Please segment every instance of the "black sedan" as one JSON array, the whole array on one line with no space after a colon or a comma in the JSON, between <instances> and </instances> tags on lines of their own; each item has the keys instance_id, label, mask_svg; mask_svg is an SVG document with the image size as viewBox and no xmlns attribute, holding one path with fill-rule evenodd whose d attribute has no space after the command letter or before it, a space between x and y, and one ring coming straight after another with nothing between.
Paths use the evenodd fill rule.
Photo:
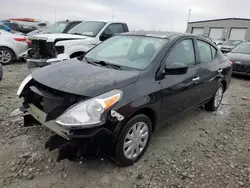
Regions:
<instances>
[{"instance_id":1,"label":"black sedan","mask_svg":"<svg viewBox=\"0 0 250 188\"><path fill-rule=\"evenodd\" d=\"M250 42L245 43L241 44L235 48L229 53L227 55L230 61L232 62L233 66L233 74L244 75L250 75Z\"/></svg>"},{"instance_id":2,"label":"black sedan","mask_svg":"<svg viewBox=\"0 0 250 188\"><path fill-rule=\"evenodd\" d=\"M218 45L218 46L223 53L227 53L229 52L238 45L242 43L242 41L240 40L228 40L224 41L222 44Z\"/></svg>"},{"instance_id":3,"label":"black sedan","mask_svg":"<svg viewBox=\"0 0 250 188\"><path fill-rule=\"evenodd\" d=\"M213 43L201 37L188 34L153 32L130 32L113 37L98 45L83 56L36 70L23 81L18 90L18 95L24 99L23 108L25 110L24 125L30 125L32 121L38 122L57 134L47 141L46 148L52 149L59 148L58 160L85 157L86 152L92 151L95 145L98 151L107 152L120 165L130 165L140 159L148 147L152 134L155 130L192 109L202 106L209 111L215 111L220 106L223 95L230 83L232 69L229 61Z\"/></svg>"}]
</instances>

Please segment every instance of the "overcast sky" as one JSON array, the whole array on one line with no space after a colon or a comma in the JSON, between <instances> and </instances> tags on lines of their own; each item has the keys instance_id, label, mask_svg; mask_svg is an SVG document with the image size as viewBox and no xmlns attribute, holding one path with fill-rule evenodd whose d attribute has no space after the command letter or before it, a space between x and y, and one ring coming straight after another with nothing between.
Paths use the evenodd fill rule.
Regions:
<instances>
[{"instance_id":1,"label":"overcast sky","mask_svg":"<svg viewBox=\"0 0 250 188\"><path fill-rule=\"evenodd\" d=\"M171 30L173 24L173 30L183 32L186 30L186 21L187 23L189 9L192 9L191 14L190 21L219 18L232 17L250 18L249 7L250 1L246 0L0 0L0 19L6 19L16 17L28 17L45 20L51 22L55 20L75 19L80 20L112 20L112 13L114 8L114 19L117 21L124 21L128 23L130 30L135 29L140 29L149 30L153 29L158 30Z\"/></svg>"}]
</instances>

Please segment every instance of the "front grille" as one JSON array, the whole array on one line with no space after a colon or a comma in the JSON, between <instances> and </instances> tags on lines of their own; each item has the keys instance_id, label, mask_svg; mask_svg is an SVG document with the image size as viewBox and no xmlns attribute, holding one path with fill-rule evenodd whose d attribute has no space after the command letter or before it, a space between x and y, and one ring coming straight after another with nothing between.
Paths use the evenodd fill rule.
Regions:
<instances>
[{"instance_id":1,"label":"front grille","mask_svg":"<svg viewBox=\"0 0 250 188\"><path fill-rule=\"evenodd\" d=\"M30 52L29 50L29 55L31 58L38 59L55 58L57 54L57 53L54 47L55 46L54 42L47 42L44 40L32 40L32 44L31 46L32 50Z\"/></svg>"},{"instance_id":2,"label":"front grille","mask_svg":"<svg viewBox=\"0 0 250 188\"><path fill-rule=\"evenodd\" d=\"M29 103L34 105L42 111L46 113L47 115L46 119L49 120L54 119L59 116L68 108L75 103L81 100L84 100L85 98L81 96L76 95L67 93L60 91L54 89L43 85L39 83L35 82L33 85L28 88L24 95L24 104L29 104Z\"/></svg>"},{"instance_id":3,"label":"front grille","mask_svg":"<svg viewBox=\"0 0 250 188\"><path fill-rule=\"evenodd\" d=\"M250 63L249 65L243 64L238 64L234 63L233 66L233 71L239 72L250 73Z\"/></svg>"}]
</instances>

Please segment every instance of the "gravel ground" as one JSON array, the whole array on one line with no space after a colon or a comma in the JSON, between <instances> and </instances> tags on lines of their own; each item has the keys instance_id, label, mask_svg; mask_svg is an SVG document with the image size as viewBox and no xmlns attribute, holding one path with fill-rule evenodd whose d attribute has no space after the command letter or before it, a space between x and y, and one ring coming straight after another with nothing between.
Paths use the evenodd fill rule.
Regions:
<instances>
[{"instance_id":1,"label":"gravel ground","mask_svg":"<svg viewBox=\"0 0 250 188\"><path fill-rule=\"evenodd\" d=\"M59 163L55 163L56 155L56 151L50 152L44 149L44 144L46 140L51 134L41 127L32 127L26 128L22 127L22 118L19 116L11 117L11 112L20 106L21 102L15 94L18 87L21 81L29 72L24 64L17 64L4 66L4 79L0 84L0 187L13 187L23 188L34 187L39 188L44 187L49 188L84 187L88 188L107 187L142 188L146 187L159 188L196 188L225 188L250 187L250 95L250 84L249 80L241 78L233 78L230 88L225 94L223 102L218 111L213 113L207 112L201 109L189 112L184 116L156 132L153 136L150 146L142 159L137 163L131 167L121 168L108 159L94 159L82 161L81 163L76 163L65 160Z\"/></svg>"}]
</instances>

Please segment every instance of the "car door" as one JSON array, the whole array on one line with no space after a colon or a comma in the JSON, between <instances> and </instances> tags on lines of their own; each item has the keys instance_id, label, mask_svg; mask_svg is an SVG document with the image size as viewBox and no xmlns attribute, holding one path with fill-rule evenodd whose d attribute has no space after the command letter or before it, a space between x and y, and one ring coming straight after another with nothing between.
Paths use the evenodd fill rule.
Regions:
<instances>
[{"instance_id":1,"label":"car door","mask_svg":"<svg viewBox=\"0 0 250 188\"><path fill-rule=\"evenodd\" d=\"M199 65L197 69L197 75L199 79L197 82L199 90L200 95L196 99L201 103L211 98L214 94L217 88L218 84L218 79L219 73L223 71L222 70L219 66L219 58L217 54L217 49L207 42L201 39L196 39L196 43L195 41L198 57L198 61Z\"/></svg>"},{"instance_id":2,"label":"car door","mask_svg":"<svg viewBox=\"0 0 250 188\"><path fill-rule=\"evenodd\" d=\"M194 48L194 42L193 38L184 38L174 44L169 54L164 61L162 66L166 66L164 64L170 65L172 63L180 63L184 64L188 66L188 70L186 74L178 75L166 75L164 79L161 80L162 91L161 92L162 101L161 112L161 116L162 122L165 122L188 110L193 107L197 105L197 101L196 98L198 94L197 93L196 81L197 77L196 72L197 68L196 61L196 54Z\"/></svg>"}]
</instances>

